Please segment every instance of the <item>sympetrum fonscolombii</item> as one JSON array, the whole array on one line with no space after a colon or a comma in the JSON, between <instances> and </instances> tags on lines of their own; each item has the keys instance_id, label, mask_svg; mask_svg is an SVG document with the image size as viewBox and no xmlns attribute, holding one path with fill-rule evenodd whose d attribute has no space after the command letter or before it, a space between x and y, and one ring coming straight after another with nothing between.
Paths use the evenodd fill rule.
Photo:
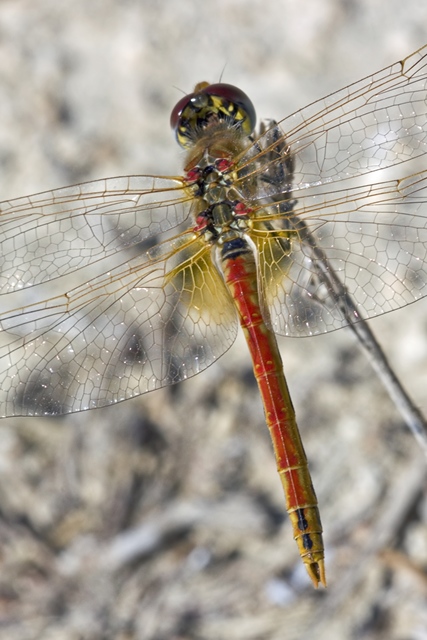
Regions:
<instances>
[{"instance_id":1,"label":"sympetrum fonscolombii","mask_svg":"<svg viewBox=\"0 0 427 640\"><path fill-rule=\"evenodd\" d=\"M329 331L348 325L369 333L363 320L413 302L427 293L427 46L406 59L305 108L278 123L264 123L255 135L255 110L243 91L224 83L197 85L194 93L181 99L170 117L179 142L188 152L183 177L133 176L109 178L1 203L0 344L1 415L53 415L108 405L160 387L178 382L203 371L234 343L239 321L248 343L297 544L307 570L316 587L319 581L326 585L321 520L274 333L298 337Z\"/></svg>"}]
</instances>

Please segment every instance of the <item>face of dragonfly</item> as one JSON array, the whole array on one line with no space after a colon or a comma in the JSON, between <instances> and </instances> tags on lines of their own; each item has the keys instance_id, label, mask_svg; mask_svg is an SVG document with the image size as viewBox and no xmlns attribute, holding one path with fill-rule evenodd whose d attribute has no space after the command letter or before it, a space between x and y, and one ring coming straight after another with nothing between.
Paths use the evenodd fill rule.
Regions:
<instances>
[{"instance_id":1,"label":"face of dragonfly","mask_svg":"<svg viewBox=\"0 0 427 640\"><path fill-rule=\"evenodd\" d=\"M0 350L1 415L58 414L108 405L191 377L209 366L231 346L237 333L237 314L218 267L217 250L229 233L244 236L255 251L264 319L269 327L280 335L303 336L331 331L347 324L345 302L325 273L330 265L354 300L356 312L369 318L410 303L426 294L426 250L427 52L424 48L406 59L305 108L276 124L271 121L254 134L255 112L245 93L228 85L197 85L195 92L178 103L171 116L178 140L188 151L183 178L136 176L105 179L1 203L0 289L2 294Z\"/></svg>"}]
</instances>

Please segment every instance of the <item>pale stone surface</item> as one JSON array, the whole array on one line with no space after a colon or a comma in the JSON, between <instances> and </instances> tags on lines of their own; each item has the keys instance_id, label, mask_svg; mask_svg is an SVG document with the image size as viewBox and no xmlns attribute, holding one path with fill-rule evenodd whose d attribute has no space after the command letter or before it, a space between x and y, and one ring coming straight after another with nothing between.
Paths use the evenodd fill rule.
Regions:
<instances>
[{"instance_id":1,"label":"pale stone surface","mask_svg":"<svg viewBox=\"0 0 427 640\"><path fill-rule=\"evenodd\" d=\"M281 526L284 507L259 400L249 374L249 359L241 338L228 356L192 381L107 410L62 419L2 421L0 436L0 639L140 638L144 640L298 638L422 638L426 628L426 577L414 567L426 568L425 545L413 541L425 539L427 508L418 500L410 523L402 522L395 531L400 537L393 554L361 563L385 507L389 508L391 486L396 492L422 457L350 336L344 331L321 338L282 341L285 366L321 504L326 535L329 588L326 594L313 594L298 559L287 521ZM169 112L174 103L199 80L223 80L239 85L252 97L259 116L279 118L311 101L407 55L427 41L427 5L417 0L379 2L345 0L173 2L6 0L0 4L0 193L3 199L99 177L144 173L177 174L182 160L169 129ZM394 364L425 411L427 337L426 304L422 303L373 323ZM346 578L361 565L359 587L339 601ZM140 526L140 552L137 538L118 535ZM118 571L117 563L128 554L133 561Z\"/></svg>"}]
</instances>

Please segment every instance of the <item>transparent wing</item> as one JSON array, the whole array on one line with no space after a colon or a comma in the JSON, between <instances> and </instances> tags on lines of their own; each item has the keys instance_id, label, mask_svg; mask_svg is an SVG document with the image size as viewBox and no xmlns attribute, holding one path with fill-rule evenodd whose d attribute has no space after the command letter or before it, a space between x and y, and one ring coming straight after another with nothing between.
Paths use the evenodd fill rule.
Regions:
<instances>
[{"instance_id":1,"label":"transparent wing","mask_svg":"<svg viewBox=\"0 0 427 640\"><path fill-rule=\"evenodd\" d=\"M361 176L424 156L427 150L427 45L404 60L388 67L318 101L282 120L278 123L284 133L288 149L293 158L293 184L266 179L264 158L268 164L279 164L283 162L283 151L277 154L278 139L268 130L257 138L254 145L239 159L238 170L239 178L236 183L245 199L253 197L253 179L261 176L259 195L273 196L293 190L297 198L300 191L308 188L355 178L360 181Z\"/></svg>"},{"instance_id":2,"label":"transparent wing","mask_svg":"<svg viewBox=\"0 0 427 640\"><path fill-rule=\"evenodd\" d=\"M122 253L124 248L146 248L155 244L158 235L175 228L189 220L189 206L190 196L184 191L182 180L147 176L129 176L94 181L0 203L0 295L25 288L75 272L90 265L92 270L98 262L101 273L108 263L103 261Z\"/></svg>"},{"instance_id":3,"label":"transparent wing","mask_svg":"<svg viewBox=\"0 0 427 640\"><path fill-rule=\"evenodd\" d=\"M252 204L254 220L259 220L252 233L260 255L260 284L270 311L272 327L280 334L298 336L330 331L347 324L344 295L338 294L331 282L336 274L344 286L344 291L353 297L358 314L370 318L408 304L426 295L427 263L427 46L404 60L321 100L281 121L280 127L274 123L256 141L237 166L238 177L236 184L242 198ZM313 250L313 240L321 252Z\"/></svg>"},{"instance_id":4,"label":"transparent wing","mask_svg":"<svg viewBox=\"0 0 427 640\"><path fill-rule=\"evenodd\" d=\"M210 250L204 242L196 239L192 230L191 197L181 180L137 176L92 182L1 204L0 339L0 394L2 415L34 415L62 413L107 405L187 378L206 368L232 344L238 329L233 304L211 259Z\"/></svg>"}]
</instances>

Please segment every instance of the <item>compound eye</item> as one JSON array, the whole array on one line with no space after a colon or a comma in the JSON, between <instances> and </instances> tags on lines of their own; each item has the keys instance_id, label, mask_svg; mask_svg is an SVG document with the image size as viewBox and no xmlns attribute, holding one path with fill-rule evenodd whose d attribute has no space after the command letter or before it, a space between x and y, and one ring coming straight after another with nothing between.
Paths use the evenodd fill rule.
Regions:
<instances>
[{"instance_id":1,"label":"compound eye","mask_svg":"<svg viewBox=\"0 0 427 640\"><path fill-rule=\"evenodd\" d=\"M223 83L210 84L206 83L199 83L194 92L187 95L180 99L173 109L170 118L170 124L172 129L176 131L180 123L181 116L186 107L190 105L195 109L200 108L204 105L203 94L219 97L223 101L238 106L244 113L248 120L248 127L251 133L255 127L256 121L256 115L254 107L248 96L241 90L237 87L229 84Z\"/></svg>"},{"instance_id":2,"label":"compound eye","mask_svg":"<svg viewBox=\"0 0 427 640\"><path fill-rule=\"evenodd\" d=\"M236 86L224 83L216 83L206 87L205 92L209 95L216 96L222 99L224 103L228 103L237 106L240 112L245 115L246 121L245 130L252 134L256 124L256 113L252 102L246 94Z\"/></svg>"},{"instance_id":3,"label":"compound eye","mask_svg":"<svg viewBox=\"0 0 427 640\"><path fill-rule=\"evenodd\" d=\"M180 99L173 109L171 113L170 120L170 125L172 130L176 131L179 126L182 113L189 104L196 93L192 93L187 95Z\"/></svg>"},{"instance_id":4,"label":"compound eye","mask_svg":"<svg viewBox=\"0 0 427 640\"><path fill-rule=\"evenodd\" d=\"M211 84L203 82L196 85L194 92L183 97L176 105L172 111L170 119L171 128L175 131L178 142L183 148L190 148L202 131L204 131L211 122L224 122L228 127L238 126L245 135L250 135L255 127L256 121L255 110L252 103L246 94L235 86L223 83Z\"/></svg>"}]
</instances>

